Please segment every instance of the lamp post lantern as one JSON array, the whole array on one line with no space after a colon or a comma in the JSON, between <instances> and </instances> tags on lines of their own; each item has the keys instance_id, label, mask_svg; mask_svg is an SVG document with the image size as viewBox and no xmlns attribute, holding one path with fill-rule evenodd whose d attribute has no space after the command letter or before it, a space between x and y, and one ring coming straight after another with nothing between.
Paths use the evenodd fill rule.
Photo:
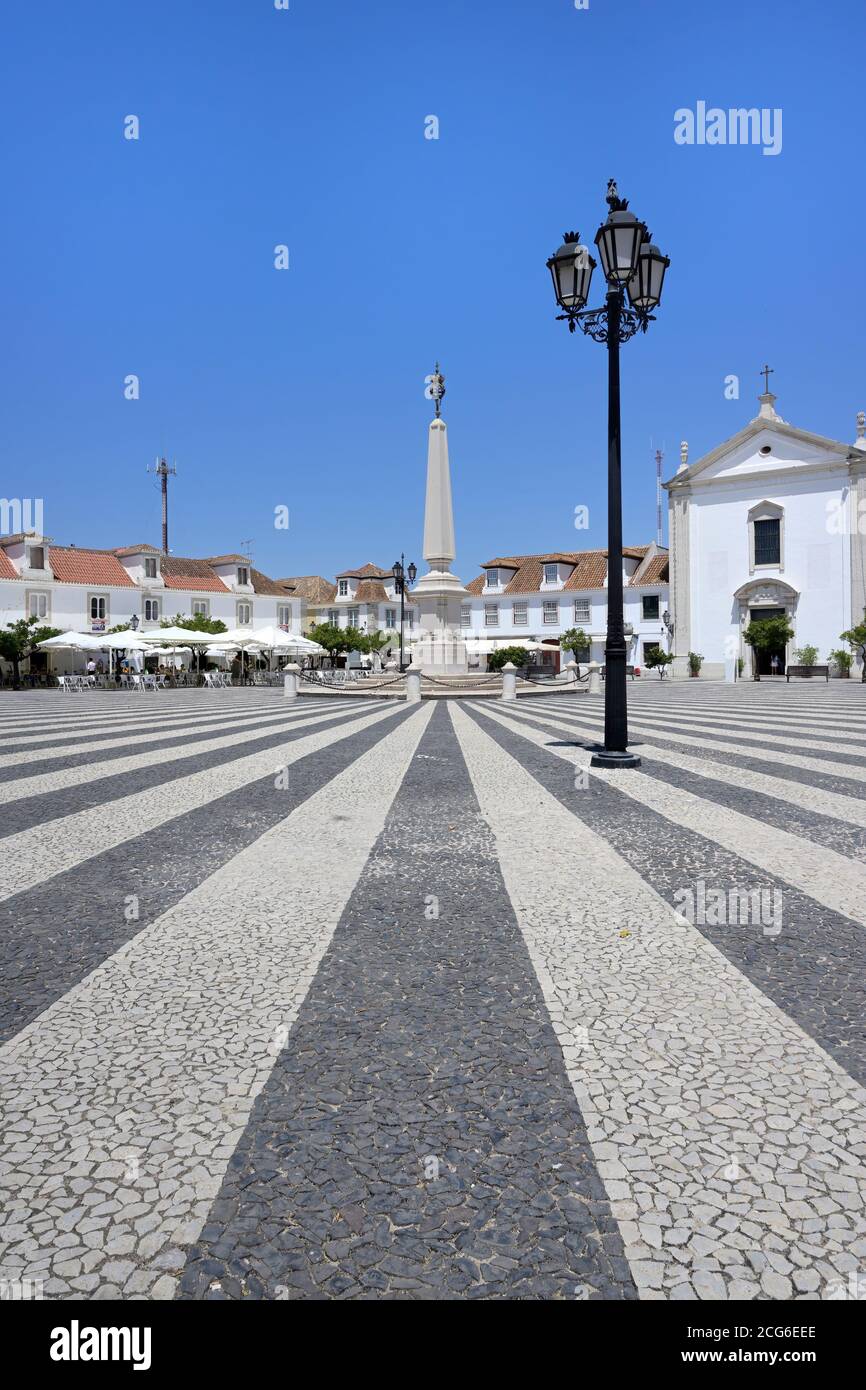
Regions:
<instances>
[{"instance_id":1,"label":"lamp post lantern","mask_svg":"<svg viewBox=\"0 0 866 1390\"><path fill-rule=\"evenodd\" d=\"M138 630L139 624L139 619L137 614L133 614L130 619L129 625L130 629L134 632Z\"/></svg>"},{"instance_id":2,"label":"lamp post lantern","mask_svg":"<svg viewBox=\"0 0 866 1390\"><path fill-rule=\"evenodd\" d=\"M417 574L417 568L414 562L409 563L408 570L405 566L405 555L401 554L400 559L394 562L392 569L396 593L400 595L400 671L403 672L405 668L404 653L404 630L405 596L408 578L409 585L414 584Z\"/></svg>"},{"instance_id":3,"label":"lamp post lantern","mask_svg":"<svg viewBox=\"0 0 866 1390\"><path fill-rule=\"evenodd\" d=\"M605 712L604 745L595 747L590 765L611 768L640 766L640 757L628 751L626 672L627 653L623 606L620 386L619 347L639 331L645 332L660 301L668 260L653 243L646 227L628 208L627 201L619 197L616 182L609 180L607 195L609 214L594 238L606 284L604 307L585 310L596 262L575 232L566 233L563 245L548 261L561 320L567 321L571 333L579 326L585 334L608 347L608 607L605 658Z\"/></svg>"}]
</instances>

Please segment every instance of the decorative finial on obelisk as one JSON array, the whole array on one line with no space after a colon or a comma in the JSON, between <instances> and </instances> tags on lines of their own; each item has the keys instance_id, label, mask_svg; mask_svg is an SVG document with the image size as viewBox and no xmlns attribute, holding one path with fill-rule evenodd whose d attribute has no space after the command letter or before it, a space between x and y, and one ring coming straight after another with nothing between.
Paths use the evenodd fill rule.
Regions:
<instances>
[{"instance_id":1,"label":"decorative finial on obelisk","mask_svg":"<svg viewBox=\"0 0 866 1390\"><path fill-rule=\"evenodd\" d=\"M435 404L435 415L437 419L441 417L441 401L446 392L445 383L445 377L441 374L438 360L435 365L434 373L430 379L430 394Z\"/></svg>"}]
</instances>

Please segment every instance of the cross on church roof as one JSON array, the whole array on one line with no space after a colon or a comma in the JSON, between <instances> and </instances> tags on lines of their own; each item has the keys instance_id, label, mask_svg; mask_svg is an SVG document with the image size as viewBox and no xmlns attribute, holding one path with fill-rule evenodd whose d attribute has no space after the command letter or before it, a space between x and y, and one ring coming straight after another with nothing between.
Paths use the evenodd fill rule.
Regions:
<instances>
[{"instance_id":1,"label":"cross on church roof","mask_svg":"<svg viewBox=\"0 0 866 1390\"><path fill-rule=\"evenodd\" d=\"M769 394L769 375L774 373L774 369L769 368L769 366L765 364L764 368L758 373L765 376L765 394Z\"/></svg>"}]
</instances>

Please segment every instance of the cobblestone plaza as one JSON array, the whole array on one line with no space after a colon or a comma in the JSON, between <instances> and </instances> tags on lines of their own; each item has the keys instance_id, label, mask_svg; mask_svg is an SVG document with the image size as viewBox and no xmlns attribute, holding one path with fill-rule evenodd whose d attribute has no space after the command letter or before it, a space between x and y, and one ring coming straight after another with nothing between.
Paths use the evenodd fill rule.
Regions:
<instances>
[{"instance_id":1,"label":"cobblestone plaza","mask_svg":"<svg viewBox=\"0 0 866 1390\"><path fill-rule=\"evenodd\" d=\"M305 697L290 705L278 691L164 692L156 696L16 694L2 700L2 1111L0 1278L39 1281L50 1299L830 1299L848 1297L866 1278L866 1040L863 1003L866 956L866 717L858 682L658 683L630 684L632 740L643 767L623 774L588 769L602 702L582 694L520 700L378 701Z\"/></svg>"}]
</instances>

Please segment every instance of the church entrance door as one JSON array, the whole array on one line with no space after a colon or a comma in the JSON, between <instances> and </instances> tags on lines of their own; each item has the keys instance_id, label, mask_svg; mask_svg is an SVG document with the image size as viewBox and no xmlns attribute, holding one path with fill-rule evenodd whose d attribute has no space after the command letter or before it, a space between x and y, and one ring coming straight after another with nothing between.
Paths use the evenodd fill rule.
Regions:
<instances>
[{"instance_id":1,"label":"church entrance door","mask_svg":"<svg viewBox=\"0 0 866 1390\"><path fill-rule=\"evenodd\" d=\"M777 648L767 649L755 654L758 658L758 671L761 676L784 675L786 667L786 653L784 644L780 644ZM771 618L787 616L785 607L764 607L750 608L749 617L752 622L765 620ZM773 666L773 656L777 657L777 666Z\"/></svg>"}]
</instances>

